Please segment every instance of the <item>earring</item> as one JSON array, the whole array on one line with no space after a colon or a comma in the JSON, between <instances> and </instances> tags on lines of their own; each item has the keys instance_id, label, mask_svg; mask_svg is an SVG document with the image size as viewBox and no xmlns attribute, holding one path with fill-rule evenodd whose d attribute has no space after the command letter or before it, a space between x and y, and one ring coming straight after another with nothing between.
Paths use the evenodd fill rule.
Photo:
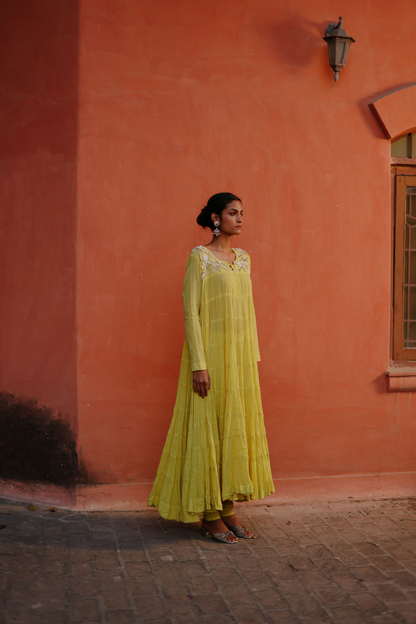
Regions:
<instances>
[{"instance_id":1,"label":"earring","mask_svg":"<svg viewBox=\"0 0 416 624\"><path fill-rule=\"evenodd\" d=\"M214 223L215 229L213 231L214 236L218 236L220 235L220 231L218 225L219 227L220 223L219 221L215 221Z\"/></svg>"}]
</instances>

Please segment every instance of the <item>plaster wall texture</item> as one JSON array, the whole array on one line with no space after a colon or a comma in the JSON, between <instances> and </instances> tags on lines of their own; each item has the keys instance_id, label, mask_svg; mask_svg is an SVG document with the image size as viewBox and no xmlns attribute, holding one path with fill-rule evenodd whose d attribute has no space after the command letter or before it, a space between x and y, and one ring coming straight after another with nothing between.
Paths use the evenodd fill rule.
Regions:
<instances>
[{"instance_id":1,"label":"plaster wall texture","mask_svg":"<svg viewBox=\"0 0 416 624\"><path fill-rule=\"evenodd\" d=\"M75 329L75 233L78 53L78 19L77 2L70 0L49 0L9 2L2 0L0 4L0 193L0 391L36 400L64 414L75 429L77 411Z\"/></svg>"},{"instance_id":2,"label":"plaster wall texture","mask_svg":"<svg viewBox=\"0 0 416 624\"><path fill-rule=\"evenodd\" d=\"M194 221L209 195L226 189L242 197L246 214L244 231L236 244L250 252L261 351L260 378L273 472L281 497L335 496L334 491L358 494L364 477L367 496L398 493L416 488L415 394L387 392L385 373L390 357L392 225L390 190L390 143L368 105L382 94L414 82L416 7L350 0L334 7L330 0L281 2L176 0L98 2L81 0L79 16L76 267L78 449L90 484L98 484L93 508L125 501L124 506L144 502L156 469L172 414L184 334L181 289L186 260L191 249L210 240ZM356 39L346 67L335 85L322 38L327 25L342 13L347 33ZM60 170L70 170L68 186L74 192L75 148L68 139ZM74 267L72 229L63 267ZM74 316L67 318L69 359L75 354L69 336ZM92 485L86 487L82 507L94 500ZM56 254L64 254L56 229L52 236ZM27 389L42 391L42 380L32 379ZM58 201L69 201L61 179ZM24 374L10 376L24 388ZM60 220L74 215L60 208ZM58 270L55 254L49 270ZM50 201L47 215L55 214Z\"/></svg>"},{"instance_id":3,"label":"plaster wall texture","mask_svg":"<svg viewBox=\"0 0 416 624\"><path fill-rule=\"evenodd\" d=\"M183 338L181 286L187 256L193 247L210 239L198 229L194 218L211 193L227 189L242 197L246 213L245 228L237 244L251 253L261 353L260 378L274 476L279 479L408 472L416 470L414 411L414 395L388 394L385 377L390 355L391 227L390 182L390 144L367 104L385 91L414 80L414 65L408 61L416 47L408 12L416 10L380 2L375 13L372 2L349 2L339 8L346 29L357 41L337 84L333 81L322 36L328 22L338 17L329 1L313 3L252 2L124 2L104 8L102 2L81 2L80 99L79 140L78 298L80 395L79 416L81 451L90 472L110 483L149 483L154 476L172 412Z\"/></svg>"}]
</instances>

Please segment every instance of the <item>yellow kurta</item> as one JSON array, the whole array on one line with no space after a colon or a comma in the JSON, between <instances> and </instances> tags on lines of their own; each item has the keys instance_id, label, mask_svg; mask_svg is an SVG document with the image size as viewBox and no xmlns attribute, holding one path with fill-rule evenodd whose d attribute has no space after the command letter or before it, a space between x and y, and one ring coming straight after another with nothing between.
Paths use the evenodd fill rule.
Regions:
<instances>
[{"instance_id":1,"label":"yellow kurta","mask_svg":"<svg viewBox=\"0 0 416 624\"><path fill-rule=\"evenodd\" d=\"M236 258L232 266L218 259L206 247L200 246L192 251L187 264L183 290L186 338L183 351L174 413L154 484L147 505L158 507L161 517L188 522L196 522L204 511L212 509L221 510L223 500L238 500L261 499L274 491L261 400L257 363L260 359L251 284L249 255L241 249L234 249ZM193 371L207 369L211 380L211 387L206 398L199 397L193 390Z\"/></svg>"}]
</instances>

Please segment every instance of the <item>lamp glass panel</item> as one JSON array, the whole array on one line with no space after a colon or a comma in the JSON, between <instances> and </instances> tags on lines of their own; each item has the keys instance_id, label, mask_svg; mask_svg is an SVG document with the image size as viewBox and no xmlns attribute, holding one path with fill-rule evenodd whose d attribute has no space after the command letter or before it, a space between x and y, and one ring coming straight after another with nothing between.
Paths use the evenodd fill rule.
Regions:
<instances>
[{"instance_id":1,"label":"lamp glass panel","mask_svg":"<svg viewBox=\"0 0 416 624\"><path fill-rule=\"evenodd\" d=\"M335 55L336 45L336 41L330 41L328 44L328 48L329 62L330 66L331 66L335 64Z\"/></svg>"},{"instance_id":2,"label":"lamp glass panel","mask_svg":"<svg viewBox=\"0 0 416 624\"><path fill-rule=\"evenodd\" d=\"M342 66L344 63L344 54L346 45L346 41L338 41L338 43L336 53L336 64Z\"/></svg>"},{"instance_id":3,"label":"lamp glass panel","mask_svg":"<svg viewBox=\"0 0 416 624\"><path fill-rule=\"evenodd\" d=\"M346 42L345 47L345 56L343 61L343 65L345 66L347 61L350 49L350 42Z\"/></svg>"},{"instance_id":4,"label":"lamp glass panel","mask_svg":"<svg viewBox=\"0 0 416 624\"><path fill-rule=\"evenodd\" d=\"M391 157L404 158L411 157L411 147L410 134L398 138L391 143Z\"/></svg>"}]
</instances>

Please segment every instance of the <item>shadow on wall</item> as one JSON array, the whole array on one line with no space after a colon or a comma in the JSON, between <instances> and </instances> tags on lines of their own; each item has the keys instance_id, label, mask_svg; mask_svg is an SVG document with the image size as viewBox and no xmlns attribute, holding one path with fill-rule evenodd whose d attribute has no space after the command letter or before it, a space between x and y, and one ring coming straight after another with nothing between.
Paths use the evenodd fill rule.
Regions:
<instances>
[{"instance_id":1,"label":"shadow on wall","mask_svg":"<svg viewBox=\"0 0 416 624\"><path fill-rule=\"evenodd\" d=\"M62 417L59 413L56 417L52 411L42 406L38 406L36 401L25 401L19 400L9 393L0 393L0 478L17 480L24 482L36 481L66 486L75 485L76 482L87 480L81 473L76 448L75 436L68 423Z\"/></svg>"},{"instance_id":2,"label":"shadow on wall","mask_svg":"<svg viewBox=\"0 0 416 624\"><path fill-rule=\"evenodd\" d=\"M331 21L329 19L324 22L313 22L305 19L301 16L289 12L285 18L270 24L259 24L259 30L264 38L266 37L278 61L284 63L294 71L301 70L311 64L315 55L318 54L325 60L328 54L326 45L322 40L326 28ZM323 63L323 68L327 69L328 62Z\"/></svg>"}]
</instances>

